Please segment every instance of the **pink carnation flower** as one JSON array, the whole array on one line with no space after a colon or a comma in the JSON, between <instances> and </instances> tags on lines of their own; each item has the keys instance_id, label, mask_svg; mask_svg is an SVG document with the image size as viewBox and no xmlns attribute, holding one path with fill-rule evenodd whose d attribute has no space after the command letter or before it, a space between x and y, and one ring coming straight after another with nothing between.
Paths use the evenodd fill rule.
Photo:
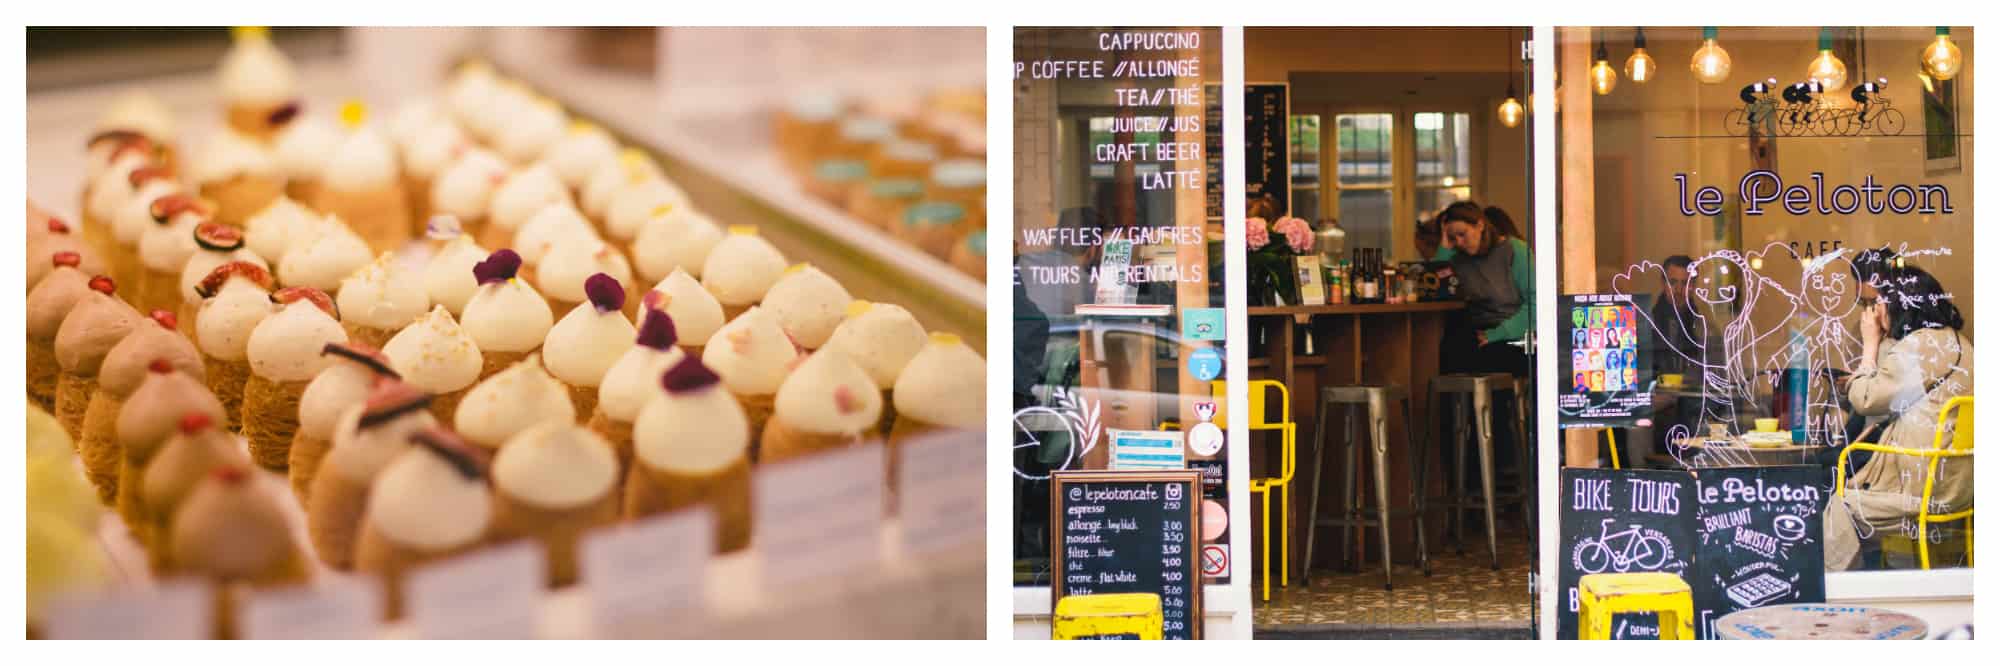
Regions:
<instances>
[{"instance_id":1,"label":"pink carnation flower","mask_svg":"<svg viewBox=\"0 0 2000 666\"><path fill-rule=\"evenodd\" d=\"M1257 250L1261 249L1270 243L1270 226L1263 218L1253 217L1246 220L1246 239L1249 250Z\"/></svg>"}]
</instances>

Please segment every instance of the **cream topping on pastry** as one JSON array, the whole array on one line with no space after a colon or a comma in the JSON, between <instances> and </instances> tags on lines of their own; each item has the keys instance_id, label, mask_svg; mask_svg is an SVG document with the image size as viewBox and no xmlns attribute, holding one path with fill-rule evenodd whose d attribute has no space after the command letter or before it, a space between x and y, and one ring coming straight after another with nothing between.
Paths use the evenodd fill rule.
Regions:
<instances>
[{"instance_id":1,"label":"cream topping on pastry","mask_svg":"<svg viewBox=\"0 0 2000 666\"><path fill-rule=\"evenodd\" d=\"M460 466L426 447L418 446L403 452L383 470L370 490L367 521L380 535L402 546L431 551L445 551L475 543L484 537L492 517L493 501L483 474L469 474Z\"/></svg>"},{"instance_id":2,"label":"cream topping on pastry","mask_svg":"<svg viewBox=\"0 0 2000 666\"><path fill-rule=\"evenodd\" d=\"M893 403L898 416L905 416L927 424L960 429L977 429L983 427L985 411L985 360L963 342L958 336L944 333L933 333L929 342L908 363L894 386Z\"/></svg>"},{"instance_id":3,"label":"cream topping on pastry","mask_svg":"<svg viewBox=\"0 0 2000 666\"><path fill-rule=\"evenodd\" d=\"M483 64L472 64L458 68L446 88L446 102L453 116L462 124L471 125L474 118L484 113L494 95L498 92L498 78L492 70Z\"/></svg>"},{"instance_id":4,"label":"cream topping on pastry","mask_svg":"<svg viewBox=\"0 0 2000 666\"><path fill-rule=\"evenodd\" d=\"M181 185L168 178L149 181L132 192L116 210L111 219L114 236L121 245L136 249L147 232L159 225L152 212L152 204L160 198L184 192Z\"/></svg>"},{"instance_id":5,"label":"cream topping on pastry","mask_svg":"<svg viewBox=\"0 0 2000 666\"><path fill-rule=\"evenodd\" d=\"M677 269L654 287L651 291L659 294L659 306L672 317L682 345L703 346L725 323L723 307L712 295L684 270Z\"/></svg>"},{"instance_id":6,"label":"cream topping on pastry","mask_svg":"<svg viewBox=\"0 0 2000 666\"><path fill-rule=\"evenodd\" d=\"M39 282L28 294L25 303L27 340L52 345L62 322L76 305L89 293L93 293L89 286L90 277L79 270L65 266L56 268Z\"/></svg>"},{"instance_id":7,"label":"cream topping on pastry","mask_svg":"<svg viewBox=\"0 0 2000 666\"><path fill-rule=\"evenodd\" d=\"M457 406L454 416L455 430L469 442L490 449L499 447L510 437L533 426L546 423L573 424L577 422L574 405L568 396L568 389L545 370L538 355L532 354L474 386Z\"/></svg>"},{"instance_id":8,"label":"cream topping on pastry","mask_svg":"<svg viewBox=\"0 0 2000 666\"><path fill-rule=\"evenodd\" d=\"M505 229L517 229L531 217L549 204L569 201L569 192L554 169L546 164L535 164L512 172L493 194L490 209L491 222Z\"/></svg>"},{"instance_id":9,"label":"cream topping on pastry","mask_svg":"<svg viewBox=\"0 0 2000 666\"><path fill-rule=\"evenodd\" d=\"M538 507L555 510L574 508L602 498L614 490L619 477L619 463L613 445L589 429L568 423L544 423L519 433L507 440L494 457L492 468L494 484L502 494Z\"/></svg>"},{"instance_id":10,"label":"cream topping on pastry","mask_svg":"<svg viewBox=\"0 0 2000 666\"><path fill-rule=\"evenodd\" d=\"M663 311L648 308L636 335L634 344L621 355L605 374L599 389L598 409L613 421L629 424L634 421L645 404L661 391L660 379L663 373L687 356L676 344L674 321Z\"/></svg>"},{"instance_id":11,"label":"cream topping on pastry","mask_svg":"<svg viewBox=\"0 0 2000 666\"><path fill-rule=\"evenodd\" d=\"M686 358L660 378L667 390L657 392L642 408L633 426L635 458L649 468L691 475L718 472L743 459L750 445L748 419L740 403L696 359Z\"/></svg>"},{"instance_id":12,"label":"cream topping on pastry","mask_svg":"<svg viewBox=\"0 0 2000 666\"><path fill-rule=\"evenodd\" d=\"M367 427L361 425L362 418L370 413L368 403L355 403L341 409L335 421L331 448L325 460L324 468L333 470L346 479L364 484L370 483L397 457L411 448L410 434L438 426L430 410L422 408L405 410Z\"/></svg>"},{"instance_id":13,"label":"cream topping on pastry","mask_svg":"<svg viewBox=\"0 0 2000 666\"><path fill-rule=\"evenodd\" d=\"M774 416L789 426L805 432L827 434L858 434L879 423L882 405L881 390L864 371L845 356L837 353L816 353L809 356L786 378L775 399Z\"/></svg>"},{"instance_id":14,"label":"cream topping on pastry","mask_svg":"<svg viewBox=\"0 0 2000 666\"><path fill-rule=\"evenodd\" d=\"M205 220L204 215L198 211L190 210L175 215L165 223L155 225L145 231L140 240L139 255L142 264L151 272L177 275L199 249L194 237L194 228Z\"/></svg>"},{"instance_id":15,"label":"cream topping on pastry","mask_svg":"<svg viewBox=\"0 0 2000 666\"><path fill-rule=\"evenodd\" d=\"M488 151L473 149L466 152L435 177L430 195L434 213L453 215L467 221L485 220L494 191L507 174L507 163L498 156Z\"/></svg>"},{"instance_id":16,"label":"cream topping on pastry","mask_svg":"<svg viewBox=\"0 0 2000 666\"><path fill-rule=\"evenodd\" d=\"M337 301L343 321L381 330L399 330L424 314L431 306L425 290L412 288L418 277L413 269L401 264L393 253L384 253L375 260L344 279L340 285Z\"/></svg>"},{"instance_id":17,"label":"cream topping on pastry","mask_svg":"<svg viewBox=\"0 0 2000 666\"><path fill-rule=\"evenodd\" d=\"M425 315L396 333L383 347L391 365L410 386L432 393L449 393L464 389L476 381L483 368L482 352L473 339L452 317L443 305L436 305Z\"/></svg>"},{"instance_id":18,"label":"cream topping on pastry","mask_svg":"<svg viewBox=\"0 0 2000 666\"><path fill-rule=\"evenodd\" d=\"M178 429L159 449L146 467L143 483L143 494L148 506L169 509L178 507L213 469L226 465L247 469L252 463L240 438L224 429L214 427L214 423L204 416L183 419Z\"/></svg>"},{"instance_id":19,"label":"cream topping on pastry","mask_svg":"<svg viewBox=\"0 0 2000 666\"><path fill-rule=\"evenodd\" d=\"M593 217L601 218L605 216L616 194L625 187L635 183L644 182L647 178L661 176L662 172L656 163L648 156L636 149L628 148L620 150L616 160L598 163L587 178L582 194L583 210Z\"/></svg>"},{"instance_id":20,"label":"cream topping on pastry","mask_svg":"<svg viewBox=\"0 0 2000 666\"><path fill-rule=\"evenodd\" d=\"M342 143L341 133L331 120L320 114L308 114L288 124L278 136L275 146L274 157L279 173L292 180L319 180L331 156Z\"/></svg>"},{"instance_id":21,"label":"cream topping on pastry","mask_svg":"<svg viewBox=\"0 0 2000 666\"><path fill-rule=\"evenodd\" d=\"M359 363L336 361L312 379L301 396L299 410L299 432L309 438L331 442L340 416L347 406L365 403L380 375L373 369Z\"/></svg>"},{"instance_id":22,"label":"cream topping on pastry","mask_svg":"<svg viewBox=\"0 0 2000 666\"><path fill-rule=\"evenodd\" d=\"M630 241L639 233L643 224L656 216L656 212L665 206L668 210L687 205L687 197L683 191L661 177L650 177L641 182L621 189L613 196L605 215L607 235L621 241Z\"/></svg>"},{"instance_id":23,"label":"cream topping on pastry","mask_svg":"<svg viewBox=\"0 0 2000 666\"><path fill-rule=\"evenodd\" d=\"M771 314L757 307L752 307L719 329L704 347L702 357L703 364L717 372L731 392L741 395L768 395L776 393L797 358L797 349Z\"/></svg>"},{"instance_id":24,"label":"cream topping on pastry","mask_svg":"<svg viewBox=\"0 0 2000 666\"><path fill-rule=\"evenodd\" d=\"M191 182L202 185L220 183L241 175L262 176L276 176L278 172L276 160L271 151L255 140L228 129L222 129L211 136L200 151L190 157L188 175Z\"/></svg>"},{"instance_id":25,"label":"cream topping on pastry","mask_svg":"<svg viewBox=\"0 0 2000 666\"><path fill-rule=\"evenodd\" d=\"M279 105L291 101L297 94L295 75L291 62L272 43L267 34L240 31L219 66L218 82L223 98L228 104L250 106Z\"/></svg>"},{"instance_id":26,"label":"cream topping on pastry","mask_svg":"<svg viewBox=\"0 0 2000 666\"><path fill-rule=\"evenodd\" d=\"M537 266L557 239L579 236L597 238L597 233L586 218L566 200L547 204L516 229L513 245L529 266Z\"/></svg>"},{"instance_id":27,"label":"cream topping on pastry","mask_svg":"<svg viewBox=\"0 0 2000 666\"><path fill-rule=\"evenodd\" d=\"M822 271L808 264L800 264L789 268L764 296L761 306L776 315L782 327L798 344L807 349L816 349L823 345L844 318L847 306L853 299L844 287Z\"/></svg>"},{"instance_id":28,"label":"cream topping on pastry","mask_svg":"<svg viewBox=\"0 0 2000 666\"><path fill-rule=\"evenodd\" d=\"M489 250L481 247L468 235L459 235L443 244L424 267L423 285L430 301L442 305L454 313L462 313L466 304L477 289L478 283L471 269L490 254Z\"/></svg>"},{"instance_id":29,"label":"cream topping on pastry","mask_svg":"<svg viewBox=\"0 0 2000 666\"><path fill-rule=\"evenodd\" d=\"M225 418L219 401L200 379L165 366L162 371L148 372L118 411L114 431L126 457L138 460L149 460L189 413L198 412L217 422Z\"/></svg>"},{"instance_id":30,"label":"cream topping on pastry","mask_svg":"<svg viewBox=\"0 0 2000 666\"><path fill-rule=\"evenodd\" d=\"M406 149L425 130L432 125L441 122L450 122L437 101L427 97L423 97L406 101L399 105L387 124L388 137L401 149Z\"/></svg>"},{"instance_id":31,"label":"cream topping on pastry","mask_svg":"<svg viewBox=\"0 0 2000 666\"><path fill-rule=\"evenodd\" d=\"M635 342L636 328L622 313L618 306L605 307L611 300L607 298L603 304L587 301L578 305L551 328L542 347L547 367L555 377L572 386L595 387L601 384L609 370ZM616 300L622 305L623 293L621 289ZM620 289L616 283L610 283L609 289Z\"/></svg>"},{"instance_id":32,"label":"cream topping on pastry","mask_svg":"<svg viewBox=\"0 0 2000 666\"><path fill-rule=\"evenodd\" d=\"M68 233L52 233L30 239L27 244L26 285L30 293L48 276L65 267L87 275L108 274L107 268L90 246L76 235Z\"/></svg>"},{"instance_id":33,"label":"cream topping on pastry","mask_svg":"<svg viewBox=\"0 0 2000 666\"><path fill-rule=\"evenodd\" d=\"M341 281L372 261L375 256L367 243L336 218L328 217L319 222L314 229L290 248L278 262L278 279L287 286L306 286L330 293L338 292Z\"/></svg>"},{"instance_id":34,"label":"cream topping on pastry","mask_svg":"<svg viewBox=\"0 0 2000 666\"><path fill-rule=\"evenodd\" d=\"M406 172L415 177L426 179L433 178L456 161L470 148L472 142L458 126L449 121L438 121L425 126L403 146L401 154Z\"/></svg>"},{"instance_id":35,"label":"cream topping on pastry","mask_svg":"<svg viewBox=\"0 0 2000 666\"><path fill-rule=\"evenodd\" d=\"M530 164L539 158L562 137L567 124L567 118L561 109L552 104L531 102L522 106L513 113L496 138L495 145L499 152L516 164Z\"/></svg>"},{"instance_id":36,"label":"cream topping on pastry","mask_svg":"<svg viewBox=\"0 0 2000 666\"><path fill-rule=\"evenodd\" d=\"M677 270L684 270L693 277L699 278L705 261L724 236L723 229L707 216L687 204L672 208L642 224L632 244L633 260L641 276L650 281L662 280Z\"/></svg>"},{"instance_id":37,"label":"cream topping on pastry","mask_svg":"<svg viewBox=\"0 0 2000 666\"><path fill-rule=\"evenodd\" d=\"M703 284L724 305L742 306L758 303L782 274L786 266L785 258L775 247L748 227L732 227L729 234L717 244L704 262L702 273Z\"/></svg>"},{"instance_id":38,"label":"cream topping on pastry","mask_svg":"<svg viewBox=\"0 0 2000 666\"><path fill-rule=\"evenodd\" d=\"M375 192L396 185L400 176L395 147L379 130L370 125L363 125L347 134L327 159L321 176L326 187L332 192Z\"/></svg>"},{"instance_id":39,"label":"cream topping on pastry","mask_svg":"<svg viewBox=\"0 0 2000 666\"><path fill-rule=\"evenodd\" d=\"M277 311L258 324L251 334L247 347L247 353L251 368L259 377L280 382L308 381L331 362L320 354L326 343L347 343L347 334L338 321L310 298L302 298L280 306ZM283 298L280 292L275 298Z\"/></svg>"},{"instance_id":40,"label":"cream topping on pastry","mask_svg":"<svg viewBox=\"0 0 2000 666\"><path fill-rule=\"evenodd\" d=\"M177 135L177 126L171 110L156 96L144 90L135 89L124 92L109 105L99 119L97 125L98 131L123 130L135 131L159 143L172 143Z\"/></svg>"},{"instance_id":41,"label":"cream topping on pastry","mask_svg":"<svg viewBox=\"0 0 2000 666\"><path fill-rule=\"evenodd\" d=\"M905 366L927 343L928 338L921 324L906 309L895 305L858 301L850 306L849 315L835 330L822 349L842 353L850 357L880 386L893 386Z\"/></svg>"},{"instance_id":42,"label":"cream topping on pastry","mask_svg":"<svg viewBox=\"0 0 2000 666\"><path fill-rule=\"evenodd\" d=\"M117 342L121 340L145 319L127 304L108 294L94 292L84 295L64 319L55 336L54 349L57 360L63 371L87 377L95 376L99 371L104 357Z\"/></svg>"},{"instance_id":43,"label":"cream topping on pastry","mask_svg":"<svg viewBox=\"0 0 2000 666\"><path fill-rule=\"evenodd\" d=\"M174 320L171 314L159 311L149 320L138 325L106 354L98 375L100 389L121 399L130 396L150 372L163 365L200 380L205 377L205 365L193 343L173 328Z\"/></svg>"},{"instance_id":44,"label":"cream topping on pastry","mask_svg":"<svg viewBox=\"0 0 2000 666\"><path fill-rule=\"evenodd\" d=\"M633 283L630 265L623 253L616 248L592 236L570 235L557 238L538 265L536 281L544 297L564 303L579 303L589 300L585 290L585 282L593 275L605 273L621 285Z\"/></svg>"},{"instance_id":45,"label":"cream topping on pastry","mask_svg":"<svg viewBox=\"0 0 2000 666\"><path fill-rule=\"evenodd\" d=\"M247 358L249 340L259 324L274 312L269 291L250 279L242 277L229 277L212 297L205 299L197 314L196 338L204 354L224 361L239 361Z\"/></svg>"},{"instance_id":46,"label":"cream topping on pastry","mask_svg":"<svg viewBox=\"0 0 2000 666\"><path fill-rule=\"evenodd\" d=\"M250 216L245 222L245 241L248 248L260 257L282 260L291 248L307 236L312 235L320 220L319 216L310 209L287 197L281 196L262 210Z\"/></svg>"},{"instance_id":47,"label":"cream topping on pastry","mask_svg":"<svg viewBox=\"0 0 2000 666\"><path fill-rule=\"evenodd\" d=\"M564 137L556 142L543 157L545 163L554 168L566 186L574 189L583 187L592 169L602 162L616 162L618 146L609 134L594 125L572 123Z\"/></svg>"},{"instance_id":48,"label":"cream topping on pastry","mask_svg":"<svg viewBox=\"0 0 2000 666\"><path fill-rule=\"evenodd\" d=\"M200 249L188 258L179 276L179 290L184 303L199 304L204 300L198 288L211 272L224 265L236 262L244 262L268 271L268 266L264 260L246 247L239 247L233 250L220 250Z\"/></svg>"},{"instance_id":49,"label":"cream topping on pastry","mask_svg":"<svg viewBox=\"0 0 2000 666\"><path fill-rule=\"evenodd\" d=\"M553 323L553 314L543 297L531 286L516 276L521 261L518 254L507 248L497 251L474 267L473 272L480 285L466 305L463 320L465 329L483 352L527 352L539 346Z\"/></svg>"},{"instance_id":50,"label":"cream topping on pastry","mask_svg":"<svg viewBox=\"0 0 2000 666\"><path fill-rule=\"evenodd\" d=\"M109 165L92 180L87 190L86 210L91 217L100 220L111 220L115 218L135 191L130 178L132 172L149 165L149 156L137 151L124 151L116 154Z\"/></svg>"}]
</instances>

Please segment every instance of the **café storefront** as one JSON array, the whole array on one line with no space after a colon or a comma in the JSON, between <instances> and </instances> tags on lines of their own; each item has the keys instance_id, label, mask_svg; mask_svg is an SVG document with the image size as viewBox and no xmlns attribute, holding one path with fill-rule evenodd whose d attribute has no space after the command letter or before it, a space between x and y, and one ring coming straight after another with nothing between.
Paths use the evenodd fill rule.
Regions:
<instances>
[{"instance_id":1,"label":"caf\u00e9 storefront","mask_svg":"<svg viewBox=\"0 0 2000 666\"><path fill-rule=\"evenodd\" d=\"M1814 624L1789 623L1780 614L1809 607L1857 609L1904 635L1937 635L1972 621L1973 193L1973 33L1970 28L1784 27L1556 28L1556 93L1543 110L1555 112L1560 246L1552 365L1562 446L1541 458L1561 465L1541 494L1540 635L1567 639L1606 630L1586 620L1590 574L1670 573L1688 586L1696 638L1806 637ZM1663 615L1643 615L1639 630L1622 621L1609 630L1621 638L1672 633Z\"/></svg>"}]
</instances>

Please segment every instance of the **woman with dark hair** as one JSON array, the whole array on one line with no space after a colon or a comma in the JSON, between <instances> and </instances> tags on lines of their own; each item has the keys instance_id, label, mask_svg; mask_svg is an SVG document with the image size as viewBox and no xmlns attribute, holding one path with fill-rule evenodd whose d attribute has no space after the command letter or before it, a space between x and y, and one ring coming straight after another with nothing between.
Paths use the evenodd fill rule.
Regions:
<instances>
[{"instance_id":1,"label":"woman with dark hair","mask_svg":"<svg viewBox=\"0 0 2000 666\"><path fill-rule=\"evenodd\" d=\"M1863 343L1862 361L1849 381L1846 394L1856 414L1880 418L1875 436L1862 440L1899 448L1928 449L1941 434L1948 442L1953 424L1947 423L1939 433L1939 414L1949 399L1972 395L1973 348L1961 331L1965 322L1947 290L1927 271L1892 260L1879 267L1874 282L1878 297L1864 300L1859 335ZM1928 459L1907 455L1879 454L1871 457L1848 481L1845 493L1827 506L1825 559L1828 570L1847 570L1860 564L1862 543L1880 533L1898 531L1916 517L1930 472ZM1944 458L1939 464L1932 493L1933 513L1957 512L1973 505L1973 470L1971 458Z\"/></svg>"},{"instance_id":2,"label":"woman with dark hair","mask_svg":"<svg viewBox=\"0 0 2000 666\"><path fill-rule=\"evenodd\" d=\"M1487 220L1500 232L1504 235L1512 238L1521 239L1525 244L1525 237L1509 214L1503 209L1497 206L1487 206L1482 211Z\"/></svg>"},{"instance_id":3,"label":"woman with dark hair","mask_svg":"<svg viewBox=\"0 0 2000 666\"><path fill-rule=\"evenodd\" d=\"M1458 277L1466 308L1449 316L1440 351L1440 371L1446 373L1477 373L1500 372L1526 377L1529 367L1528 355L1513 343L1522 340L1533 327L1533 260L1527 243L1489 218L1478 204L1466 200L1450 205L1437 216L1444 244L1435 257L1439 261L1449 261Z\"/></svg>"}]
</instances>

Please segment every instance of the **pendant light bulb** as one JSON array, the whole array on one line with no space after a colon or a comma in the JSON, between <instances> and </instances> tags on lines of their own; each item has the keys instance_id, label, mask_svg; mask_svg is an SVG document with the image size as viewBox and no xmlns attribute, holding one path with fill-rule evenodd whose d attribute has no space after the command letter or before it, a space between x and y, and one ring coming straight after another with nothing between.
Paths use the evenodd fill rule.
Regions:
<instances>
[{"instance_id":1,"label":"pendant light bulb","mask_svg":"<svg viewBox=\"0 0 2000 666\"><path fill-rule=\"evenodd\" d=\"M1723 82L1728 78L1732 65L1729 54L1717 43L1717 28L1706 26L1703 30L1703 44L1695 53L1691 61L1690 68L1697 80L1706 84L1714 84Z\"/></svg>"},{"instance_id":2,"label":"pendant light bulb","mask_svg":"<svg viewBox=\"0 0 2000 666\"><path fill-rule=\"evenodd\" d=\"M1961 49L1951 40L1949 27L1937 27L1935 40L1925 46L1921 58L1923 71L1933 79L1940 81L1950 80L1960 72L1963 63Z\"/></svg>"},{"instance_id":3,"label":"pendant light bulb","mask_svg":"<svg viewBox=\"0 0 2000 666\"><path fill-rule=\"evenodd\" d=\"M1593 90L1598 95L1607 95L1615 89L1618 78L1617 70L1608 62L1608 51L1600 44L1595 54L1595 62L1589 71Z\"/></svg>"},{"instance_id":4,"label":"pendant light bulb","mask_svg":"<svg viewBox=\"0 0 2000 666\"><path fill-rule=\"evenodd\" d=\"M1638 28L1635 35L1633 51L1624 64L1624 74L1636 84L1643 84L1650 80L1657 71L1656 63L1647 51L1643 28Z\"/></svg>"},{"instance_id":5,"label":"pendant light bulb","mask_svg":"<svg viewBox=\"0 0 2000 666\"><path fill-rule=\"evenodd\" d=\"M1820 84L1824 90L1837 90L1843 88L1848 74L1847 66L1832 52L1832 30L1823 28L1819 39L1818 54L1808 66L1807 78Z\"/></svg>"},{"instance_id":6,"label":"pendant light bulb","mask_svg":"<svg viewBox=\"0 0 2000 666\"><path fill-rule=\"evenodd\" d=\"M1498 116L1502 125L1508 128L1514 128L1519 126L1525 113L1525 108L1510 86L1507 97L1498 107Z\"/></svg>"}]
</instances>

